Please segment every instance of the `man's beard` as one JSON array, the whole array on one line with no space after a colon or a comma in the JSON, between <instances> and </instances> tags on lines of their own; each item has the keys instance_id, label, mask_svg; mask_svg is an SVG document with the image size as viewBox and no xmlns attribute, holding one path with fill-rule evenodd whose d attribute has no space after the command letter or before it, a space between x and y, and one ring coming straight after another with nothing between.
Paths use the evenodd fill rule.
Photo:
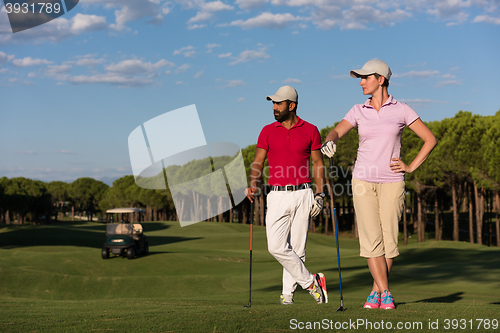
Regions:
<instances>
[{"instance_id":1,"label":"man's beard","mask_svg":"<svg viewBox=\"0 0 500 333\"><path fill-rule=\"evenodd\" d=\"M287 110L280 112L279 113L274 115L276 120L281 123L282 122L288 120L291 116L291 112Z\"/></svg>"}]
</instances>

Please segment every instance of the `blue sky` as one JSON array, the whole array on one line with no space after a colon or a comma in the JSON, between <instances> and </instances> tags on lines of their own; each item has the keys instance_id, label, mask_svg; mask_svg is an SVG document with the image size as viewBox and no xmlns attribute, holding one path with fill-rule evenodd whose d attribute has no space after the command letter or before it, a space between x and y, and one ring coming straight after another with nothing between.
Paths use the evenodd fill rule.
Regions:
<instances>
[{"instance_id":1,"label":"blue sky","mask_svg":"<svg viewBox=\"0 0 500 333\"><path fill-rule=\"evenodd\" d=\"M286 84L294 86L299 94L298 115L321 129L342 119L352 105L365 102L358 80L349 77L349 70L361 68L368 59L377 58L387 61L393 72L389 93L414 108L424 121L442 120L464 110L483 115L492 115L500 109L500 0L415 0L411 1L361 0L240 0L232 1L82 0L70 13L43 25L13 35L4 6L0 11L0 176L70 181L80 177L113 178L132 173L127 146L128 135L139 125L168 111L195 104L208 142L233 142L242 147L255 143L262 126L274 121L272 105L264 98Z\"/></svg>"}]
</instances>

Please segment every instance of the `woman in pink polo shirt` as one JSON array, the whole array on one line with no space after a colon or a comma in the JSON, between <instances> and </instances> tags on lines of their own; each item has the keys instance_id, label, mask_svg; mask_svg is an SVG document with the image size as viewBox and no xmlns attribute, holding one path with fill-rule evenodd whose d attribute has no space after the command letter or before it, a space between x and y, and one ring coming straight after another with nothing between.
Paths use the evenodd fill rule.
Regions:
<instances>
[{"instance_id":1,"label":"woman in pink polo shirt","mask_svg":"<svg viewBox=\"0 0 500 333\"><path fill-rule=\"evenodd\" d=\"M414 111L409 106L394 99L388 92L389 81L391 74L389 66L381 60L374 59L367 62L361 69L349 72L352 77L361 78L360 84L363 90L363 94L372 96L363 104L357 104L349 111L341 122L327 135L326 140L321 149L322 153L329 157L334 156L337 141L353 128L358 125L359 145L352 181L354 206L358 224L360 247L360 256L366 257L369 269L374 280L372 290L364 306L366 308L395 309L394 300L389 288L388 277L393 265L393 258L399 255L398 246L398 225L403 211L405 195L404 174L413 172L426 160L437 142L433 134ZM406 125L423 140L424 144L415 159L408 165L400 159L401 135Z\"/></svg>"}]
</instances>

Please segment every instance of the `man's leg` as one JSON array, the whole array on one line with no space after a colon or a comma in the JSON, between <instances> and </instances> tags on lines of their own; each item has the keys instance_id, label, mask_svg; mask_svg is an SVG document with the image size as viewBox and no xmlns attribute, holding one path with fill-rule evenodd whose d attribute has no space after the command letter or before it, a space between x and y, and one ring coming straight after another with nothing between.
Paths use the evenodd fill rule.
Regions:
<instances>
[{"instance_id":1,"label":"man's leg","mask_svg":"<svg viewBox=\"0 0 500 333\"><path fill-rule=\"evenodd\" d=\"M292 249L304 264L306 257L306 246L309 226L310 216L309 198L308 197L307 190L297 192L297 194L303 194L300 192L305 192L303 195L303 199L299 201L299 205L296 210L291 212L290 217L290 223L291 225L289 237L289 242ZM296 288L297 284L289 272L284 268L283 275L283 294L293 294Z\"/></svg>"},{"instance_id":2,"label":"man's leg","mask_svg":"<svg viewBox=\"0 0 500 333\"><path fill-rule=\"evenodd\" d=\"M289 283L292 279L304 289L308 288L314 280L313 276L306 268L301 258L292 248L290 234L292 232L291 217L295 212L297 199L303 199L303 195L297 195L298 191L293 192L277 191L273 191L267 196L268 204L268 212L266 216L266 230L268 242L268 250L284 268L288 273L283 272L287 290L293 289L293 284ZM304 205L312 205L311 198ZM285 277L286 273L292 278Z\"/></svg>"}]
</instances>

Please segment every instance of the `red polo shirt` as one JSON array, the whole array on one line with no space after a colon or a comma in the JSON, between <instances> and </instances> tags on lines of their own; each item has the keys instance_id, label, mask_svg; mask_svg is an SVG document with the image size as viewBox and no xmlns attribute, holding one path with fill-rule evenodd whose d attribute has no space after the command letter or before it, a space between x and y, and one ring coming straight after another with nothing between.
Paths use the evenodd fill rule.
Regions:
<instances>
[{"instance_id":1,"label":"red polo shirt","mask_svg":"<svg viewBox=\"0 0 500 333\"><path fill-rule=\"evenodd\" d=\"M257 147L267 151L268 158L269 170L264 170L269 176L269 184L272 186L296 185L304 183L311 182L309 166L309 160L312 150L316 150L321 148L321 141L320 134L317 127L303 120L298 117L298 121L293 127L288 130L277 121L264 127L261 132L258 139Z\"/></svg>"}]
</instances>

